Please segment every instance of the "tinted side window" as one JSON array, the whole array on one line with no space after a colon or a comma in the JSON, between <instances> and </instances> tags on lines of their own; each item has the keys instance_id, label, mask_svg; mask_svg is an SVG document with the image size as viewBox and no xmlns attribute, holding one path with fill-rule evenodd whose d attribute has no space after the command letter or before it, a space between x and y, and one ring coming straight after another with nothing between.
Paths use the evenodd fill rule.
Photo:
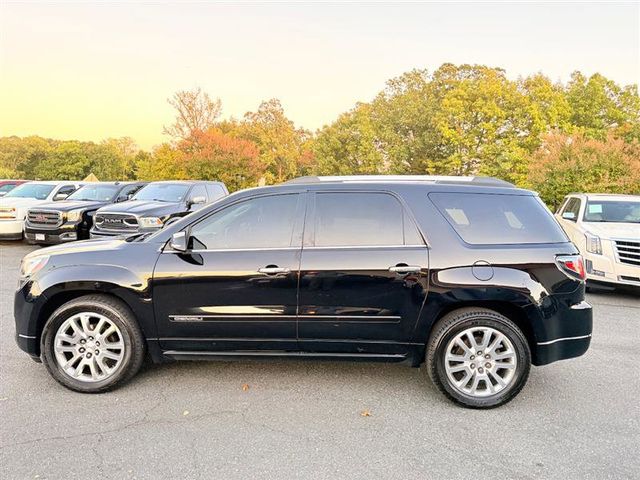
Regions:
<instances>
[{"instance_id":1,"label":"tinted side window","mask_svg":"<svg viewBox=\"0 0 640 480\"><path fill-rule=\"evenodd\" d=\"M141 189L144 185L143 185L137 184L139 185L134 185L126 186L121 190L118 196L118 200L121 201L127 200L129 196L133 196L137 191Z\"/></svg>"},{"instance_id":2,"label":"tinted side window","mask_svg":"<svg viewBox=\"0 0 640 480\"><path fill-rule=\"evenodd\" d=\"M209 194L209 201L214 201L226 195L224 190L223 189L220 185L211 184L207 184L206 186L208 194Z\"/></svg>"},{"instance_id":3,"label":"tinted side window","mask_svg":"<svg viewBox=\"0 0 640 480\"><path fill-rule=\"evenodd\" d=\"M63 185L55 194L56 198L59 195L69 196L71 194L77 189L76 186L72 185Z\"/></svg>"},{"instance_id":4,"label":"tinted side window","mask_svg":"<svg viewBox=\"0 0 640 480\"><path fill-rule=\"evenodd\" d=\"M404 225L405 215L401 204L391 195L383 193L316 193L316 201L314 230L315 246L387 246L404 245Z\"/></svg>"},{"instance_id":5,"label":"tinted side window","mask_svg":"<svg viewBox=\"0 0 640 480\"><path fill-rule=\"evenodd\" d=\"M509 195L458 193L431 193L429 197L463 240L470 244L489 244L493 245L506 244L559 243L566 242L567 238L548 210L537 197L526 195Z\"/></svg>"},{"instance_id":6,"label":"tinted side window","mask_svg":"<svg viewBox=\"0 0 640 480\"><path fill-rule=\"evenodd\" d=\"M197 197L203 197L207 198L207 193L206 189L204 185L195 185L191 191L189 199L193 199Z\"/></svg>"},{"instance_id":7,"label":"tinted side window","mask_svg":"<svg viewBox=\"0 0 640 480\"><path fill-rule=\"evenodd\" d=\"M580 199L573 197L575 198L572 198L568 201L563 213L573 213L573 218L568 219L576 222L577 220L581 205L581 203Z\"/></svg>"},{"instance_id":8,"label":"tinted side window","mask_svg":"<svg viewBox=\"0 0 640 480\"><path fill-rule=\"evenodd\" d=\"M291 246L299 195L295 194L287 194L255 198L235 204L213 214L194 226L191 231L194 249L232 249L255 248L274 248Z\"/></svg>"}]
</instances>

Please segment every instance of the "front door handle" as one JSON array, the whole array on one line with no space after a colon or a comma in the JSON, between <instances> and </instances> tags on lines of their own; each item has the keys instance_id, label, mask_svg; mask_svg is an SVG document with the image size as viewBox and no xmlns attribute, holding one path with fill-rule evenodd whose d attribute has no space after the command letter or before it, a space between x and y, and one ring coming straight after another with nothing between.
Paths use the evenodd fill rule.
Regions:
<instances>
[{"instance_id":1,"label":"front door handle","mask_svg":"<svg viewBox=\"0 0 640 480\"><path fill-rule=\"evenodd\" d=\"M392 272L402 275L408 274L411 273L420 273L421 271L421 267L419 266L407 265L398 265L390 267L389 266L389 271Z\"/></svg>"},{"instance_id":2,"label":"front door handle","mask_svg":"<svg viewBox=\"0 0 640 480\"><path fill-rule=\"evenodd\" d=\"M290 269L288 268L283 268L276 266L270 266L272 265L265 267L259 269L258 272L261 273L272 275L277 274L290 273Z\"/></svg>"}]
</instances>

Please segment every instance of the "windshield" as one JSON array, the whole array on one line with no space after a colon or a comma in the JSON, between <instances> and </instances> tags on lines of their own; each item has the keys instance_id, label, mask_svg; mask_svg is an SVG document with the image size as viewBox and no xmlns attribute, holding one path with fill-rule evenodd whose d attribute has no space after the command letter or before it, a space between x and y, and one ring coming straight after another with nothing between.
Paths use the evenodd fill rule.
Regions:
<instances>
[{"instance_id":1,"label":"windshield","mask_svg":"<svg viewBox=\"0 0 640 480\"><path fill-rule=\"evenodd\" d=\"M0 193L7 192L15 188L17 186L14 184L8 183L10 184L5 184L0 186Z\"/></svg>"},{"instance_id":2,"label":"windshield","mask_svg":"<svg viewBox=\"0 0 640 480\"><path fill-rule=\"evenodd\" d=\"M640 223L640 201L603 201L589 200L585 209L584 222L606 222L629 223Z\"/></svg>"},{"instance_id":3,"label":"windshield","mask_svg":"<svg viewBox=\"0 0 640 480\"><path fill-rule=\"evenodd\" d=\"M35 183L26 183L15 188L5 195L4 198L14 197L23 198L31 198L41 200L45 200L56 186L56 185Z\"/></svg>"},{"instance_id":4,"label":"windshield","mask_svg":"<svg viewBox=\"0 0 640 480\"><path fill-rule=\"evenodd\" d=\"M180 202L184 200L189 189L190 185L182 184L158 183L160 184L150 184L140 190L132 199L135 200L150 200L168 202Z\"/></svg>"},{"instance_id":5,"label":"windshield","mask_svg":"<svg viewBox=\"0 0 640 480\"><path fill-rule=\"evenodd\" d=\"M110 202L117 194L121 187L114 185L85 185L70 195L66 200L95 201L101 201Z\"/></svg>"}]
</instances>

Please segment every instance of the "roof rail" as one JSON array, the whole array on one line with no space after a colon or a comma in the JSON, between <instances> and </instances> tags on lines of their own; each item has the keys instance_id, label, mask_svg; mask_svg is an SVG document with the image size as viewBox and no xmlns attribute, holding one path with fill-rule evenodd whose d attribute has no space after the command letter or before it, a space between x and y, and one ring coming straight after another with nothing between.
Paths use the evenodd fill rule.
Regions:
<instances>
[{"instance_id":1,"label":"roof rail","mask_svg":"<svg viewBox=\"0 0 640 480\"><path fill-rule=\"evenodd\" d=\"M512 183L492 177L474 176L456 176L434 175L355 175L351 176L306 176L300 177L290 180L284 183L291 184L303 184L329 182L346 183L375 182L421 182L439 184L470 184L482 186L515 187Z\"/></svg>"}]
</instances>

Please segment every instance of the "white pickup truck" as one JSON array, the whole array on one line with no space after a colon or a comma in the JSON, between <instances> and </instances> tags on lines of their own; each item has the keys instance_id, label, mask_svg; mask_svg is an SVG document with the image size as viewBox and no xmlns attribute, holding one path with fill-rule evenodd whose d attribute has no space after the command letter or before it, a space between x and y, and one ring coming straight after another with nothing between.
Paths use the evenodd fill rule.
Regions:
<instances>
[{"instance_id":1,"label":"white pickup truck","mask_svg":"<svg viewBox=\"0 0 640 480\"><path fill-rule=\"evenodd\" d=\"M23 184L15 188L0 199L0 240L19 240L23 238L24 222L27 212L30 208L48 202L61 200L65 199L83 184L79 182L69 181L31 181Z\"/></svg>"},{"instance_id":2,"label":"white pickup truck","mask_svg":"<svg viewBox=\"0 0 640 480\"><path fill-rule=\"evenodd\" d=\"M580 251L584 258L588 285L604 287L613 287L620 285L640 286L640 195L586 194L571 194L566 197L557 212L556 217L567 234Z\"/></svg>"}]
</instances>

